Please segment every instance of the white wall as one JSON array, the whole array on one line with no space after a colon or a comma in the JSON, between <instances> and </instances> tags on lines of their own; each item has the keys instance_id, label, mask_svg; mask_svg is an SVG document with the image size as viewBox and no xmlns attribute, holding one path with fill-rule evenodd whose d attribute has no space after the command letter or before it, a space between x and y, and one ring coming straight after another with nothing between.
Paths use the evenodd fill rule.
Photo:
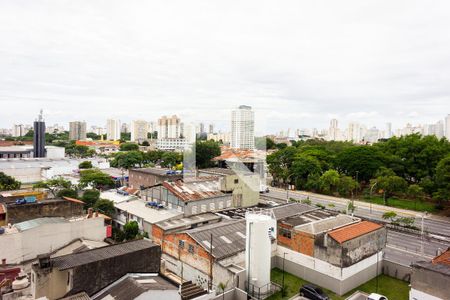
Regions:
<instances>
[{"instance_id":1,"label":"white wall","mask_svg":"<svg viewBox=\"0 0 450 300\"><path fill-rule=\"evenodd\" d=\"M7 263L19 263L26 260L35 259L37 255L54 251L68 244L76 239L82 238L97 241L103 241L106 237L106 229L103 218L99 218L84 219L63 223L44 224L34 228L21 232L11 233L0 235L0 259L6 258Z\"/></svg>"},{"instance_id":2,"label":"white wall","mask_svg":"<svg viewBox=\"0 0 450 300\"><path fill-rule=\"evenodd\" d=\"M446 300L428 294L411 288L410 293L409 299L412 300Z\"/></svg>"}]
</instances>

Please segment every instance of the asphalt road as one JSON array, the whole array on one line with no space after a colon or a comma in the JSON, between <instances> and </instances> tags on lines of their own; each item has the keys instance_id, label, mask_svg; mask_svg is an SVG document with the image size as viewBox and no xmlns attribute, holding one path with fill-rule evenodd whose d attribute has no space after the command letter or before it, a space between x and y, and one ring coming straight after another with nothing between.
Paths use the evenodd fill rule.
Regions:
<instances>
[{"instance_id":1,"label":"asphalt road","mask_svg":"<svg viewBox=\"0 0 450 300\"><path fill-rule=\"evenodd\" d=\"M352 200L342 198L330 197L322 195L295 191L289 191L289 198L292 198L301 200L309 197L313 205L317 203L321 204L330 209L338 211L346 210L349 201ZM450 221L431 219L430 216L424 215L423 224L424 231L431 233L449 242L450 242ZM354 214L357 216L377 220L383 220L382 216L386 211L393 210L391 207L388 207L355 201L356 210L355 208ZM270 192L262 195L275 198L282 202L286 201L287 197L287 191L278 189L271 188ZM403 210L398 215L411 217L415 217L415 224L418 228L422 228L422 214L423 213ZM329 207L330 203L334 205L334 207Z\"/></svg>"},{"instance_id":2,"label":"asphalt road","mask_svg":"<svg viewBox=\"0 0 450 300\"><path fill-rule=\"evenodd\" d=\"M423 235L423 241L421 235L399 232L388 229L387 244L385 250L385 258L404 265L409 265L414 262L418 261L429 260L437 255L439 250L444 250L450 247L450 238L446 236L441 236L442 231L446 235L450 236L450 223L445 221L436 220L424 218L424 231L433 232L433 236L440 239L427 237L427 235ZM304 194L300 192L290 192L288 197L296 199L304 199L308 196L313 205L319 203L325 206L329 209L340 211L345 210L349 199L330 198L315 194ZM357 202L356 205L355 215L361 217L378 220L382 220L383 213L391 208L384 208L387 210L379 210L374 207L372 209L364 207L358 207ZM269 193L263 194L263 198L281 203L286 203L286 191L273 189ZM416 226L421 227L421 218L416 218ZM335 204L332 208L328 204Z\"/></svg>"}]
</instances>

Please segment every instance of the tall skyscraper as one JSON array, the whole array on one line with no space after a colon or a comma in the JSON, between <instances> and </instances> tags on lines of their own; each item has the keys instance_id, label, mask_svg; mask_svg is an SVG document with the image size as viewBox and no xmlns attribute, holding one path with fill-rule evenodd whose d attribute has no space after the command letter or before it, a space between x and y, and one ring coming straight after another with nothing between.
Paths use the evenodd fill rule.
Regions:
<instances>
[{"instance_id":1,"label":"tall skyscraper","mask_svg":"<svg viewBox=\"0 0 450 300\"><path fill-rule=\"evenodd\" d=\"M86 140L86 122L76 121L72 121L74 122L69 122L69 139L72 140Z\"/></svg>"},{"instance_id":2,"label":"tall skyscraper","mask_svg":"<svg viewBox=\"0 0 450 300\"><path fill-rule=\"evenodd\" d=\"M386 129L384 138L391 138L392 136L392 123L388 122L387 124L386 122Z\"/></svg>"},{"instance_id":3,"label":"tall skyscraper","mask_svg":"<svg viewBox=\"0 0 450 300\"><path fill-rule=\"evenodd\" d=\"M352 122L348 124L347 133L346 139L355 143L359 143L361 141L362 137L361 135L360 124L355 122Z\"/></svg>"},{"instance_id":4,"label":"tall skyscraper","mask_svg":"<svg viewBox=\"0 0 450 300\"><path fill-rule=\"evenodd\" d=\"M45 123L43 117L43 111L41 110L37 120L34 122L34 126L33 147L33 157L37 158L41 158L46 156L45 141Z\"/></svg>"},{"instance_id":5,"label":"tall skyscraper","mask_svg":"<svg viewBox=\"0 0 450 300\"><path fill-rule=\"evenodd\" d=\"M158 139L176 138L180 138L183 134L183 124L182 124L180 119L175 115L173 115L173 116L169 118L166 116L161 117L158 121Z\"/></svg>"},{"instance_id":6,"label":"tall skyscraper","mask_svg":"<svg viewBox=\"0 0 450 300\"><path fill-rule=\"evenodd\" d=\"M107 122L106 130L107 132L107 139L110 140L114 141L116 140L120 140L120 135L121 125L120 120L112 119L108 119Z\"/></svg>"},{"instance_id":7,"label":"tall skyscraper","mask_svg":"<svg viewBox=\"0 0 450 300\"><path fill-rule=\"evenodd\" d=\"M255 140L254 135L254 113L251 107L245 105L241 105L236 109L232 111L232 122L231 126L232 130L231 147L237 149L254 149L254 144Z\"/></svg>"},{"instance_id":8,"label":"tall skyscraper","mask_svg":"<svg viewBox=\"0 0 450 300\"><path fill-rule=\"evenodd\" d=\"M448 139L446 140L450 140L450 114L448 114L445 119L445 137Z\"/></svg>"},{"instance_id":9,"label":"tall skyscraper","mask_svg":"<svg viewBox=\"0 0 450 300\"><path fill-rule=\"evenodd\" d=\"M214 125L213 124L209 124L208 134L209 132L209 134L213 134L214 132Z\"/></svg>"},{"instance_id":10,"label":"tall skyscraper","mask_svg":"<svg viewBox=\"0 0 450 300\"><path fill-rule=\"evenodd\" d=\"M337 119L333 119L330 121L330 125L328 135L328 139L331 140L338 140L339 134L338 125L338 121Z\"/></svg>"},{"instance_id":11,"label":"tall skyscraper","mask_svg":"<svg viewBox=\"0 0 450 300\"><path fill-rule=\"evenodd\" d=\"M25 126L22 124L15 124L13 125L12 136L16 137L20 137L24 136L27 132L25 132Z\"/></svg>"},{"instance_id":12,"label":"tall skyscraper","mask_svg":"<svg viewBox=\"0 0 450 300\"><path fill-rule=\"evenodd\" d=\"M148 122L143 120L133 120L131 123L131 141L142 141L147 139L148 137L148 131L149 125L148 127Z\"/></svg>"}]
</instances>

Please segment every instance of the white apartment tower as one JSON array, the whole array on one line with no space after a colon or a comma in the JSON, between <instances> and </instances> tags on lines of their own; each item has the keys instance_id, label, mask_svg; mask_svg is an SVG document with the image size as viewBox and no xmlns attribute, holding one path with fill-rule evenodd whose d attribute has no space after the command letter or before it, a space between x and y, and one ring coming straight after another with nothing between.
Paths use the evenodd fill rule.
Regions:
<instances>
[{"instance_id":1,"label":"white apartment tower","mask_svg":"<svg viewBox=\"0 0 450 300\"><path fill-rule=\"evenodd\" d=\"M86 122L76 121L72 121L74 122L69 122L69 139L72 140L86 140Z\"/></svg>"},{"instance_id":2,"label":"white apartment tower","mask_svg":"<svg viewBox=\"0 0 450 300\"><path fill-rule=\"evenodd\" d=\"M231 137L231 147L237 149L254 149L254 113L251 107L245 105L241 105L236 109L232 111L232 122L231 126L232 130Z\"/></svg>"},{"instance_id":3,"label":"white apartment tower","mask_svg":"<svg viewBox=\"0 0 450 300\"><path fill-rule=\"evenodd\" d=\"M21 137L25 135L27 133L24 125L22 124L15 124L13 125L12 136L15 137Z\"/></svg>"},{"instance_id":4,"label":"white apartment tower","mask_svg":"<svg viewBox=\"0 0 450 300\"><path fill-rule=\"evenodd\" d=\"M106 127L107 139L110 140L114 141L116 140L120 140L121 124L120 120L113 119L109 119L108 118Z\"/></svg>"},{"instance_id":5,"label":"white apartment tower","mask_svg":"<svg viewBox=\"0 0 450 300\"><path fill-rule=\"evenodd\" d=\"M339 134L338 124L338 120L337 119L333 119L330 121L330 125L328 135L328 139L333 141L338 140Z\"/></svg>"},{"instance_id":6,"label":"white apartment tower","mask_svg":"<svg viewBox=\"0 0 450 300\"><path fill-rule=\"evenodd\" d=\"M147 121L141 120L133 120L131 123L131 141L139 141L139 142L147 139L149 126Z\"/></svg>"},{"instance_id":7,"label":"white apartment tower","mask_svg":"<svg viewBox=\"0 0 450 300\"><path fill-rule=\"evenodd\" d=\"M171 116L173 117L162 116L158 121L158 139L177 138L178 138L182 137L183 133L183 125L180 120L176 115Z\"/></svg>"},{"instance_id":8,"label":"white apartment tower","mask_svg":"<svg viewBox=\"0 0 450 300\"><path fill-rule=\"evenodd\" d=\"M445 137L448 139L446 140L450 140L450 114L448 114L445 119Z\"/></svg>"}]
</instances>

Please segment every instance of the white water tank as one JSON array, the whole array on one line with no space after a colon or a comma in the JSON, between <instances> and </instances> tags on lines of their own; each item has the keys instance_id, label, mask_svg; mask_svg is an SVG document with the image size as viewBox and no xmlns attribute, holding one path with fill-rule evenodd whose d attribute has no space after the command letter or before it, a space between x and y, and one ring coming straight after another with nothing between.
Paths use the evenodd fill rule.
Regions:
<instances>
[{"instance_id":1,"label":"white water tank","mask_svg":"<svg viewBox=\"0 0 450 300\"><path fill-rule=\"evenodd\" d=\"M276 237L276 221L271 210L254 210L246 213L246 251L247 289L250 294L264 294L270 291L271 254L272 242Z\"/></svg>"}]
</instances>

